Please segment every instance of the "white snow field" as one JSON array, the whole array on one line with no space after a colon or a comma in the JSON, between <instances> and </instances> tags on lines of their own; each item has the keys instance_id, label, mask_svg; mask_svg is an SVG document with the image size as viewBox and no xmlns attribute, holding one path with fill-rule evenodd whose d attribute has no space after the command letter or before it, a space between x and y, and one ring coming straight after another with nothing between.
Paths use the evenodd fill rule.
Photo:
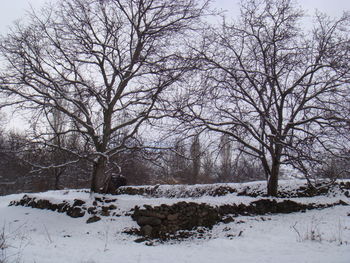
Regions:
<instances>
[{"instance_id":1,"label":"white snow field","mask_svg":"<svg viewBox=\"0 0 350 263\"><path fill-rule=\"evenodd\" d=\"M80 218L72 218L64 214L50 211L18 206L7 206L11 200L19 200L24 194L0 196L0 246L2 235L5 243L0 251L0 262L49 263L159 263L180 263L184 262L193 263L226 263L230 262L249 263L253 262L264 263L350 263L350 206L339 206L318 210L311 210L301 213L282 214L258 216L238 216L234 222L227 224L220 223L214 226L212 230L205 234L206 238L200 239L191 238L187 240L161 243L156 242L153 246L149 246L145 243L134 243L135 237L121 232L126 228L138 227L130 216L110 217L104 217L96 223L86 224L88 214ZM116 196L117 200L114 204L118 207L118 212L124 214L136 205L142 206L144 204L154 205L175 203L179 201L203 202L214 205L229 203L249 203L257 199L250 197L236 196L236 194L229 194L222 197L213 197L205 196L197 198L150 198L138 195L132 196L124 195ZM52 202L72 201L77 198L92 204L93 198L86 192L80 192L76 190L61 190L28 195L48 199ZM350 203L350 198L334 193L328 196L305 198L291 198L295 201L306 203L332 203L341 200ZM282 182L282 187L292 187L302 183L295 181ZM173 188L168 186L168 190Z\"/></svg>"}]
</instances>

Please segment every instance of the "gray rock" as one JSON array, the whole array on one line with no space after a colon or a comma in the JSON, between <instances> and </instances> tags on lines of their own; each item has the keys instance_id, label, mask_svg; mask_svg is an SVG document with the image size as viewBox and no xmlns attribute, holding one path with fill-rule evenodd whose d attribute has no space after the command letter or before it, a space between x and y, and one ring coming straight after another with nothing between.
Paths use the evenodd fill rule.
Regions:
<instances>
[{"instance_id":1,"label":"gray rock","mask_svg":"<svg viewBox=\"0 0 350 263\"><path fill-rule=\"evenodd\" d=\"M115 210L117 207L115 205L111 204L108 208L110 210Z\"/></svg>"},{"instance_id":2,"label":"gray rock","mask_svg":"<svg viewBox=\"0 0 350 263\"><path fill-rule=\"evenodd\" d=\"M177 214L169 214L167 217L167 218L169 221L173 221L177 220L179 215Z\"/></svg>"},{"instance_id":3,"label":"gray rock","mask_svg":"<svg viewBox=\"0 0 350 263\"><path fill-rule=\"evenodd\" d=\"M45 200L39 199L36 204L35 208L44 209L50 209L51 207L51 203L47 200Z\"/></svg>"},{"instance_id":4,"label":"gray rock","mask_svg":"<svg viewBox=\"0 0 350 263\"><path fill-rule=\"evenodd\" d=\"M140 243L144 242L148 240L149 239L143 237L141 238L135 239L134 242L136 243Z\"/></svg>"},{"instance_id":5,"label":"gray rock","mask_svg":"<svg viewBox=\"0 0 350 263\"><path fill-rule=\"evenodd\" d=\"M57 210L59 213L63 213L67 211L68 207L69 207L67 203L61 203L57 205Z\"/></svg>"},{"instance_id":6,"label":"gray rock","mask_svg":"<svg viewBox=\"0 0 350 263\"><path fill-rule=\"evenodd\" d=\"M153 230L152 226L148 225L146 225L142 227L141 230L141 234L146 237L150 237L152 236L152 232Z\"/></svg>"},{"instance_id":7,"label":"gray rock","mask_svg":"<svg viewBox=\"0 0 350 263\"><path fill-rule=\"evenodd\" d=\"M93 215L95 216L90 217L86 222L87 224L96 222L101 220L101 218L97 216Z\"/></svg>"},{"instance_id":8,"label":"gray rock","mask_svg":"<svg viewBox=\"0 0 350 263\"><path fill-rule=\"evenodd\" d=\"M147 210L143 212L140 213L144 216L149 217L155 217L161 219L165 219L166 217L167 216L163 214L158 212L153 211L149 211Z\"/></svg>"},{"instance_id":9,"label":"gray rock","mask_svg":"<svg viewBox=\"0 0 350 263\"><path fill-rule=\"evenodd\" d=\"M161 224L163 222L158 218L154 217L150 217L142 216L138 218L137 219L137 224L141 226L149 225L152 226L157 226Z\"/></svg>"},{"instance_id":10,"label":"gray rock","mask_svg":"<svg viewBox=\"0 0 350 263\"><path fill-rule=\"evenodd\" d=\"M226 217L221 220L221 221L226 224L236 221L235 220L232 216L228 216Z\"/></svg>"},{"instance_id":11,"label":"gray rock","mask_svg":"<svg viewBox=\"0 0 350 263\"><path fill-rule=\"evenodd\" d=\"M84 211L79 207L73 207L67 210L67 215L71 217L76 218L83 217L85 215L85 211Z\"/></svg>"},{"instance_id":12,"label":"gray rock","mask_svg":"<svg viewBox=\"0 0 350 263\"><path fill-rule=\"evenodd\" d=\"M104 210L100 211L100 213L101 216L107 216L105 217L110 216L110 211L109 210L105 211L107 210Z\"/></svg>"},{"instance_id":13,"label":"gray rock","mask_svg":"<svg viewBox=\"0 0 350 263\"><path fill-rule=\"evenodd\" d=\"M87 210L88 213L90 214L94 214L95 216L96 212L97 214L96 207L89 207Z\"/></svg>"},{"instance_id":14,"label":"gray rock","mask_svg":"<svg viewBox=\"0 0 350 263\"><path fill-rule=\"evenodd\" d=\"M77 199L75 199L73 205L74 206L81 206L85 204L85 201Z\"/></svg>"}]
</instances>

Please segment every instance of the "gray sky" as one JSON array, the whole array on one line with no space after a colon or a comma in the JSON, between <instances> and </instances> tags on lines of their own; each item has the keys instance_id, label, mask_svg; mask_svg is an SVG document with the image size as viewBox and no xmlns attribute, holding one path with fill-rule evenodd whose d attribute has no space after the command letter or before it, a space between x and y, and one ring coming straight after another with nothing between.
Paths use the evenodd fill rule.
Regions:
<instances>
[{"instance_id":1,"label":"gray sky","mask_svg":"<svg viewBox=\"0 0 350 263\"><path fill-rule=\"evenodd\" d=\"M322 12L324 12L332 16L337 16L341 15L345 11L350 11L350 0L297 0L298 5L304 10L308 12L309 14L313 14L316 9ZM238 6L239 0L213 0L216 7L228 10L234 15L239 14L239 8Z\"/></svg>"},{"instance_id":2,"label":"gray sky","mask_svg":"<svg viewBox=\"0 0 350 263\"><path fill-rule=\"evenodd\" d=\"M0 12L0 34L6 34L10 25L12 25L15 20L19 19L25 15L26 10L29 10L31 6L36 9L43 5L46 1L58 1L56 0L0 0L1 5ZM350 0L298 0L299 4L303 10L308 11L309 14L313 14L316 9L322 12L324 12L332 16L339 16L345 11L350 11ZM214 7L219 9L228 10L227 17L236 17L239 13L239 8L238 6L239 0L213 0ZM14 118L13 115L11 118L11 113L8 113L8 118L10 122L8 127L15 128L21 126L24 121L18 117Z\"/></svg>"},{"instance_id":3,"label":"gray sky","mask_svg":"<svg viewBox=\"0 0 350 263\"><path fill-rule=\"evenodd\" d=\"M21 18L25 14L25 10L27 10L32 6L35 8L37 8L44 4L47 0L1 0L0 19L0 33L3 34L7 32L9 26L17 19ZM300 6L311 14L317 9L328 14L332 16L340 16L342 12L347 10L350 11L350 0L299 0L298 2ZM239 12L238 4L239 0L214 0L213 3L215 7L221 9L228 10L227 16L228 15L236 16Z\"/></svg>"}]
</instances>

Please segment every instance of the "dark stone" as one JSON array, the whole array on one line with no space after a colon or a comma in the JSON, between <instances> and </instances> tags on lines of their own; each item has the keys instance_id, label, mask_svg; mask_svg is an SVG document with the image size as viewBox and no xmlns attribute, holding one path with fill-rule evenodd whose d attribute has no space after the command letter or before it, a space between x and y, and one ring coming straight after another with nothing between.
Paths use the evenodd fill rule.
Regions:
<instances>
[{"instance_id":1,"label":"dark stone","mask_svg":"<svg viewBox=\"0 0 350 263\"><path fill-rule=\"evenodd\" d=\"M23 206L27 205L30 201L34 199L35 198L31 198L27 195L24 195L20 201L19 202L18 201L19 205Z\"/></svg>"},{"instance_id":2,"label":"dark stone","mask_svg":"<svg viewBox=\"0 0 350 263\"><path fill-rule=\"evenodd\" d=\"M349 204L341 200L339 200L339 202L334 205L337 205L348 206Z\"/></svg>"},{"instance_id":3,"label":"dark stone","mask_svg":"<svg viewBox=\"0 0 350 263\"><path fill-rule=\"evenodd\" d=\"M104 212L108 212L109 211L109 207L105 206L102 206L102 211Z\"/></svg>"},{"instance_id":4,"label":"dark stone","mask_svg":"<svg viewBox=\"0 0 350 263\"><path fill-rule=\"evenodd\" d=\"M169 214L167 217L168 220L170 221L174 221L178 219L179 215L180 214Z\"/></svg>"},{"instance_id":5,"label":"dark stone","mask_svg":"<svg viewBox=\"0 0 350 263\"><path fill-rule=\"evenodd\" d=\"M110 211L108 210L102 210L100 213L101 216L105 216L106 217L110 216Z\"/></svg>"},{"instance_id":6,"label":"dark stone","mask_svg":"<svg viewBox=\"0 0 350 263\"><path fill-rule=\"evenodd\" d=\"M87 210L88 213L90 214L94 214L95 216L96 212L97 214L96 207L89 207Z\"/></svg>"},{"instance_id":7,"label":"dark stone","mask_svg":"<svg viewBox=\"0 0 350 263\"><path fill-rule=\"evenodd\" d=\"M123 230L122 233L124 233L130 235L140 235L140 230L136 228L127 228Z\"/></svg>"},{"instance_id":8,"label":"dark stone","mask_svg":"<svg viewBox=\"0 0 350 263\"><path fill-rule=\"evenodd\" d=\"M57 211L61 213L63 213L67 211L69 207L70 206L66 203L61 203L57 205Z\"/></svg>"},{"instance_id":9,"label":"dark stone","mask_svg":"<svg viewBox=\"0 0 350 263\"><path fill-rule=\"evenodd\" d=\"M76 199L75 198L73 205L73 207L77 206L81 206L85 204L86 202L82 200Z\"/></svg>"},{"instance_id":10,"label":"dark stone","mask_svg":"<svg viewBox=\"0 0 350 263\"><path fill-rule=\"evenodd\" d=\"M302 204L289 200L285 200L281 202L277 202L276 200L265 199L261 199L251 203L250 208L249 205L246 209L246 210L251 213L260 215L270 213L286 213L297 212L307 208L307 205Z\"/></svg>"},{"instance_id":11,"label":"dark stone","mask_svg":"<svg viewBox=\"0 0 350 263\"><path fill-rule=\"evenodd\" d=\"M110 210L115 210L117 207L115 205L111 204L108 208Z\"/></svg>"},{"instance_id":12,"label":"dark stone","mask_svg":"<svg viewBox=\"0 0 350 263\"><path fill-rule=\"evenodd\" d=\"M306 208L307 205L302 204L289 200L285 200L276 204L277 208L277 213L286 213L297 212L302 210Z\"/></svg>"},{"instance_id":13,"label":"dark stone","mask_svg":"<svg viewBox=\"0 0 350 263\"><path fill-rule=\"evenodd\" d=\"M219 213L222 215L233 214L237 214L238 210L238 209L237 205L233 204L231 205L221 205L218 209Z\"/></svg>"},{"instance_id":14,"label":"dark stone","mask_svg":"<svg viewBox=\"0 0 350 263\"><path fill-rule=\"evenodd\" d=\"M142 238L135 239L134 242L137 243L141 243L147 241L148 239L144 237L140 237Z\"/></svg>"},{"instance_id":15,"label":"dark stone","mask_svg":"<svg viewBox=\"0 0 350 263\"><path fill-rule=\"evenodd\" d=\"M85 211L84 211L79 207L71 207L73 208L69 208L67 211L67 215L71 217L76 218L83 217L85 215Z\"/></svg>"},{"instance_id":16,"label":"dark stone","mask_svg":"<svg viewBox=\"0 0 350 263\"><path fill-rule=\"evenodd\" d=\"M163 222L158 218L154 217L150 217L142 216L138 218L137 219L137 224L141 226L149 225L152 226L156 226L161 224Z\"/></svg>"},{"instance_id":17,"label":"dark stone","mask_svg":"<svg viewBox=\"0 0 350 263\"><path fill-rule=\"evenodd\" d=\"M95 201L100 202L104 202L102 198L96 197L95 196ZM96 204L97 206L97 203Z\"/></svg>"},{"instance_id":18,"label":"dark stone","mask_svg":"<svg viewBox=\"0 0 350 263\"><path fill-rule=\"evenodd\" d=\"M162 220L166 218L166 214L165 216L164 214L157 211L156 212L157 208L153 209L154 208L150 207L151 210L144 210L140 211L140 215L148 217L153 217L158 218Z\"/></svg>"},{"instance_id":19,"label":"dark stone","mask_svg":"<svg viewBox=\"0 0 350 263\"><path fill-rule=\"evenodd\" d=\"M116 212L114 212L113 211L112 216L118 217L122 217L120 216L122 215Z\"/></svg>"},{"instance_id":20,"label":"dark stone","mask_svg":"<svg viewBox=\"0 0 350 263\"><path fill-rule=\"evenodd\" d=\"M29 200L29 202L25 205L27 206L35 208L37 208L37 204L35 200L33 199Z\"/></svg>"},{"instance_id":21,"label":"dark stone","mask_svg":"<svg viewBox=\"0 0 350 263\"><path fill-rule=\"evenodd\" d=\"M153 230L152 226L148 225L144 225L146 226L142 226L141 229L141 234L146 237L151 237L152 235Z\"/></svg>"},{"instance_id":22,"label":"dark stone","mask_svg":"<svg viewBox=\"0 0 350 263\"><path fill-rule=\"evenodd\" d=\"M50 209L51 207L51 203L47 200L43 200L41 199L37 201L36 204L35 208L44 209Z\"/></svg>"},{"instance_id":23,"label":"dark stone","mask_svg":"<svg viewBox=\"0 0 350 263\"><path fill-rule=\"evenodd\" d=\"M54 211L58 210L58 205L56 204L51 204L50 210Z\"/></svg>"},{"instance_id":24,"label":"dark stone","mask_svg":"<svg viewBox=\"0 0 350 263\"><path fill-rule=\"evenodd\" d=\"M117 201L117 199L105 199L105 203L109 203Z\"/></svg>"},{"instance_id":25,"label":"dark stone","mask_svg":"<svg viewBox=\"0 0 350 263\"><path fill-rule=\"evenodd\" d=\"M87 224L96 222L101 220L101 218L97 216L93 215L95 216L90 217L86 222Z\"/></svg>"},{"instance_id":26,"label":"dark stone","mask_svg":"<svg viewBox=\"0 0 350 263\"><path fill-rule=\"evenodd\" d=\"M221 221L226 224L234 222L235 220L232 216L228 216L224 218L221 220Z\"/></svg>"},{"instance_id":27,"label":"dark stone","mask_svg":"<svg viewBox=\"0 0 350 263\"><path fill-rule=\"evenodd\" d=\"M251 210L256 214L265 214L269 212L274 212L277 210L276 205L277 204L276 200L265 199L261 199L251 203Z\"/></svg>"}]
</instances>

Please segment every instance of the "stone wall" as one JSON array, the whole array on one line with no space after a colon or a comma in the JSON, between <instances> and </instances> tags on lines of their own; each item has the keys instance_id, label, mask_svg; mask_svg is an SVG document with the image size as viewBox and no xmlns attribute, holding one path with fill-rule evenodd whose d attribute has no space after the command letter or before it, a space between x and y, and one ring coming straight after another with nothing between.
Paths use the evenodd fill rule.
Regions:
<instances>
[{"instance_id":1,"label":"stone wall","mask_svg":"<svg viewBox=\"0 0 350 263\"><path fill-rule=\"evenodd\" d=\"M87 220L87 224L101 220L100 216L121 216L112 211L118 208L113 204L109 204L117 199L102 198L96 197L94 201L92 206L88 206L84 200L75 199L72 203L63 200L60 204L52 203L48 200L43 199L39 199L34 196L25 195L18 201L11 201L9 206L23 206L54 211L60 213L65 213L69 216L75 218L83 217L86 213L92 216Z\"/></svg>"},{"instance_id":2,"label":"stone wall","mask_svg":"<svg viewBox=\"0 0 350 263\"><path fill-rule=\"evenodd\" d=\"M152 207L147 205L142 209L135 207L132 217L140 227L139 234L144 237L165 239L170 238L179 230L192 230L201 227L212 228L212 226L220 222L227 223L234 221L233 217L243 215L248 216L296 212L329 207L337 205L349 205L342 201L331 204L305 204L299 203L289 200L277 201L273 199L261 199L253 202L248 205L242 204L227 204L213 207L207 204L201 204L190 202L181 202L170 205L164 205Z\"/></svg>"},{"instance_id":3,"label":"stone wall","mask_svg":"<svg viewBox=\"0 0 350 263\"><path fill-rule=\"evenodd\" d=\"M306 204L300 203L290 200L277 201L276 199L266 199L262 198L248 204L225 204L218 206L214 206L204 203L184 202L180 202L170 205L163 204L159 206L154 206L145 205L141 208L137 206L126 214L127 216L131 215L132 219L136 221L141 228L133 232L147 238L166 239L177 238L176 233L181 230L187 231L196 230L198 227L211 228L216 224L220 222L227 223L234 221L234 218L241 215L248 216L282 213L289 213L329 207L337 205L348 205L345 201L340 201L330 204ZM113 203L117 199L102 197L96 197L89 206L84 200L76 199L72 202L63 201L55 204L50 202L49 200L39 199L34 196L24 195L20 201L12 201L9 205L18 205L41 209L46 209L61 213L65 213L72 218L82 217L87 214L90 216L85 223L92 223L98 221L104 216L121 216L115 211L117 208Z\"/></svg>"},{"instance_id":4,"label":"stone wall","mask_svg":"<svg viewBox=\"0 0 350 263\"><path fill-rule=\"evenodd\" d=\"M201 204L190 202L180 202L173 205L164 205L153 207L149 206L145 206L145 209L135 208L132 217L138 224L140 227L140 235L148 237L165 239L179 230L191 230L200 226L210 228L221 220L217 208L205 204Z\"/></svg>"},{"instance_id":5,"label":"stone wall","mask_svg":"<svg viewBox=\"0 0 350 263\"><path fill-rule=\"evenodd\" d=\"M141 195L156 198L193 198L205 196L223 196L234 193L238 196L262 197L266 196L266 191L262 190L266 186L262 187L257 184L253 186L247 185L213 184L215 185L174 185L138 186L125 186L117 189L116 194L120 195L124 194L129 195ZM281 185L278 193L278 197L286 198L299 197L312 197L320 195L331 195L333 191L342 193L348 197L350 197L350 182L336 182L332 185L319 183L315 185L315 188L311 188L307 185L302 185L295 189L284 188Z\"/></svg>"}]
</instances>

